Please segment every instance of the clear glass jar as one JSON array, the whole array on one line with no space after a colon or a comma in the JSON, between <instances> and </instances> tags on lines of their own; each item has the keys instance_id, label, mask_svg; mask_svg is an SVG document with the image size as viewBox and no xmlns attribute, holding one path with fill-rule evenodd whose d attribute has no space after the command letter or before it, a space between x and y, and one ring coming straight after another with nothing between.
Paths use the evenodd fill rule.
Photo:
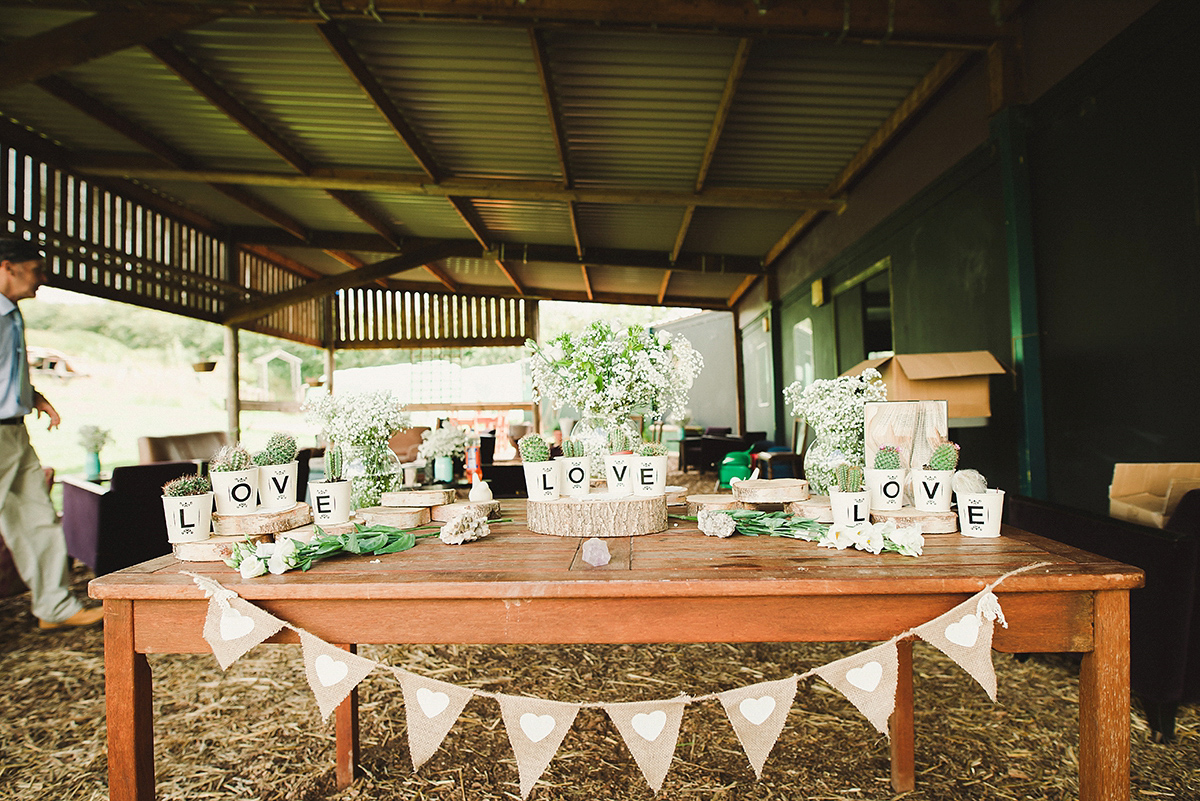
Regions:
<instances>
[{"instance_id":1,"label":"clear glass jar","mask_svg":"<svg viewBox=\"0 0 1200 801\"><path fill-rule=\"evenodd\" d=\"M356 509L380 505L382 493L395 491L402 482L402 471L399 457L388 447L387 440L372 442L345 446L345 458L344 477L350 480L352 485L352 503Z\"/></svg>"}]
</instances>

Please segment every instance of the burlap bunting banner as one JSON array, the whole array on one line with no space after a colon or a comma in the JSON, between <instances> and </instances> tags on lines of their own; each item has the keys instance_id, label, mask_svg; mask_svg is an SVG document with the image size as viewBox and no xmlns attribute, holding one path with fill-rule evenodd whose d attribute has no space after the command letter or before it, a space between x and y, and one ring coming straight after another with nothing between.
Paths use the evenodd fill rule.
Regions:
<instances>
[{"instance_id":1,"label":"burlap bunting banner","mask_svg":"<svg viewBox=\"0 0 1200 801\"><path fill-rule=\"evenodd\" d=\"M317 701L322 717L326 719L349 694L376 666L375 662L334 646L302 630L298 630L301 642L307 680Z\"/></svg>"},{"instance_id":2,"label":"burlap bunting banner","mask_svg":"<svg viewBox=\"0 0 1200 801\"><path fill-rule=\"evenodd\" d=\"M603 707L617 728L649 785L656 793L660 790L671 763L676 745L684 708L687 701L686 696L675 699L659 701L612 703Z\"/></svg>"},{"instance_id":3,"label":"burlap bunting banner","mask_svg":"<svg viewBox=\"0 0 1200 801\"><path fill-rule=\"evenodd\" d=\"M796 693L798 677L794 676L780 680L756 684L719 693L718 697L756 774L760 778L766 759L780 735Z\"/></svg>"},{"instance_id":4,"label":"burlap bunting banner","mask_svg":"<svg viewBox=\"0 0 1200 801\"><path fill-rule=\"evenodd\" d=\"M937 618L916 628L915 633L923 640L935 646L970 674L984 689L991 700L995 702L997 689L992 656L993 620L1000 607L991 592L983 592L976 595ZM989 614L994 609L995 613Z\"/></svg>"},{"instance_id":5,"label":"burlap bunting banner","mask_svg":"<svg viewBox=\"0 0 1200 801\"><path fill-rule=\"evenodd\" d=\"M521 797L526 798L539 778L548 766L580 709L579 704L551 701L529 697L497 694L506 731L518 765Z\"/></svg>"},{"instance_id":6,"label":"burlap bunting banner","mask_svg":"<svg viewBox=\"0 0 1200 801\"><path fill-rule=\"evenodd\" d=\"M817 668L813 672L839 691L859 709L877 731L888 735L888 721L894 709L898 669L898 653L894 641L889 641L868 650Z\"/></svg>"},{"instance_id":7,"label":"burlap bunting banner","mask_svg":"<svg viewBox=\"0 0 1200 801\"><path fill-rule=\"evenodd\" d=\"M415 772L435 753L467 704L475 696L472 690L414 674L402 669L392 668L400 682L404 699L410 752Z\"/></svg>"},{"instance_id":8,"label":"burlap bunting banner","mask_svg":"<svg viewBox=\"0 0 1200 801\"><path fill-rule=\"evenodd\" d=\"M211 595L204 626L203 634L221 668L226 669L252 648L275 634L285 625L283 621L229 592Z\"/></svg>"}]
</instances>

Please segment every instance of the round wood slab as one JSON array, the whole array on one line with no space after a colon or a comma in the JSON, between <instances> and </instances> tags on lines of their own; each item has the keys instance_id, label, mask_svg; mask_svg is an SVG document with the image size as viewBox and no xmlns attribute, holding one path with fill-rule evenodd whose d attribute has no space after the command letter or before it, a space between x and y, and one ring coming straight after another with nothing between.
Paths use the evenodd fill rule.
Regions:
<instances>
[{"instance_id":1,"label":"round wood slab","mask_svg":"<svg viewBox=\"0 0 1200 801\"><path fill-rule=\"evenodd\" d=\"M480 511L488 519L497 519L501 517L501 506L499 501L493 500L492 501L480 502L463 501L434 507L430 510L433 522L446 522L460 515L473 509Z\"/></svg>"},{"instance_id":2,"label":"round wood slab","mask_svg":"<svg viewBox=\"0 0 1200 801\"><path fill-rule=\"evenodd\" d=\"M271 534L249 534L232 536L214 536L202 541L186 543L174 543L172 547L175 558L181 561L198 562L223 562L231 556L234 545L244 543L248 540L253 543L272 542Z\"/></svg>"},{"instance_id":3,"label":"round wood slab","mask_svg":"<svg viewBox=\"0 0 1200 801\"><path fill-rule=\"evenodd\" d=\"M274 534L301 526L313 522L310 507L305 503L301 502L288 509L273 511L264 511L243 515L221 515L214 513L212 519L214 533L220 536L237 536L263 534Z\"/></svg>"},{"instance_id":4,"label":"round wood slab","mask_svg":"<svg viewBox=\"0 0 1200 801\"><path fill-rule=\"evenodd\" d=\"M746 509L745 505L735 499L731 494L693 494L687 496L688 515L695 516L701 511L712 510L727 510Z\"/></svg>"},{"instance_id":5,"label":"round wood slab","mask_svg":"<svg viewBox=\"0 0 1200 801\"><path fill-rule=\"evenodd\" d=\"M806 500L810 497L809 486L807 480L790 478L778 479L753 479L736 482L732 486L732 493L737 500L747 503L786 503Z\"/></svg>"},{"instance_id":6,"label":"round wood slab","mask_svg":"<svg viewBox=\"0 0 1200 801\"><path fill-rule=\"evenodd\" d=\"M529 500L527 506L528 528L537 533L567 537L589 538L593 537L606 538L641 535L661 531L667 528L667 507L665 496L639 497L633 496L608 497L598 494L577 498L564 498L548 501Z\"/></svg>"},{"instance_id":7,"label":"round wood slab","mask_svg":"<svg viewBox=\"0 0 1200 801\"><path fill-rule=\"evenodd\" d=\"M821 523L833 523L832 509L828 496L811 496L808 500L793 502L787 505L786 510L794 515L815 520Z\"/></svg>"},{"instance_id":8,"label":"round wood slab","mask_svg":"<svg viewBox=\"0 0 1200 801\"><path fill-rule=\"evenodd\" d=\"M316 525L310 524L276 534L275 539L276 542L283 538L293 539L302 544L310 543L316 532Z\"/></svg>"},{"instance_id":9,"label":"round wood slab","mask_svg":"<svg viewBox=\"0 0 1200 801\"><path fill-rule=\"evenodd\" d=\"M424 506L413 507L375 506L358 509L356 515L365 525L380 524L392 526L399 528L411 528L423 525L429 522L431 518L430 509Z\"/></svg>"},{"instance_id":10,"label":"round wood slab","mask_svg":"<svg viewBox=\"0 0 1200 801\"><path fill-rule=\"evenodd\" d=\"M386 492L382 493L380 505L387 507L429 507L454 503L456 499L455 489L426 489L424 490L409 490Z\"/></svg>"},{"instance_id":11,"label":"round wood slab","mask_svg":"<svg viewBox=\"0 0 1200 801\"><path fill-rule=\"evenodd\" d=\"M956 512L933 512L918 510L913 507L904 507L898 510L871 510L871 518L873 522L885 522L892 519L898 527L920 526L920 530L924 534L953 533L958 531L958 517Z\"/></svg>"}]
</instances>

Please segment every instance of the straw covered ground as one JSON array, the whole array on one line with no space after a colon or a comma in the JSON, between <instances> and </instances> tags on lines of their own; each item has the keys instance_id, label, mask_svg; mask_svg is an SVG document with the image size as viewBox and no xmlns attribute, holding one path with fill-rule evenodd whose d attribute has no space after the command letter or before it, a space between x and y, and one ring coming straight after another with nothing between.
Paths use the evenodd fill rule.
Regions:
<instances>
[{"instance_id":1,"label":"straw covered ground","mask_svg":"<svg viewBox=\"0 0 1200 801\"><path fill-rule=\"evenodd\" d=\"M154 655L157 780L160 799L259 799L263 801L315 801L319 799L436 799L440 801L518 798L517 771L495 702L473 699L439 751L417 774L411 769L400 686L390 675L376 671L360 687L363 776L341 793L333 786L333 722L322 721L305 682L298 647L269 644L255 649L224 673L210 655ZM917 791L902 797L916 801L976 799L1069 799L1077 797L1077 664L1067 656L1035 657L1024 662L996 653L999 699L995 705L959 668L926 644L916 643ZM668 645L664 646L460 646L362 647L364 657L469 687L564 700L643 700L712 692L802 672L860 649L861 645ZM27 595L0 600L0 797L14 801L107 799L101 630L38 633L29 614ZM888 783L888 746L847 701L819 680L804 682L761 780L757 780L717 702L688 706L674 760L659 798L864 800L896 798ZM536 800L634 801L653 797L615 729L601 710L584 709L531 797ZM1139 710L1132 717L1133 799L1200 799L1200 715L1195 707L1182 708L1174 744L1155 744ZM79 570L80 591L90 575Z\"/></svg>"}]
</instances>

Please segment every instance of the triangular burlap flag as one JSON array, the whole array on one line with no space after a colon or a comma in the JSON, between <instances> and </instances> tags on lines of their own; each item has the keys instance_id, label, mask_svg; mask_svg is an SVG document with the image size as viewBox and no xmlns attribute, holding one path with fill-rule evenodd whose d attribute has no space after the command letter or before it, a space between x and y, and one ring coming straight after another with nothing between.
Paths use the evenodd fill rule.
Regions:
<instances>
[{"instance_id":1,"label":"triangular burlap flag","mask_svg":"<svg viewBox=\"0 0 1200 801\"><path fill-rule=\"evenodd\" d=\"M400 681L405 704L410 753L415 771L435 753L466 705L475 694L472 690L421 676L394 667L394 671Z\"/></svg>"},{"instance_id":2,"label":"triangular burlap flag","mask_svg":"<svg viewBox=\"0 0 1200 801\"><path fill-rule=\"evenodd\" d=\"M935 646L963 668L981 685L992 701L996 700L997 687L992 658L991 646L994 626L993 621L997 615L1002 616L994 595L986 591L977 594L948 612L914 630L921 639Z\"/></svg>"},{"instance_id":3,"label":"triangular burlap flag","mask_svg":"<svg viewBox=\"0 0 1200 801\"><path fill-rule=\"evenodd\" d=\"M301 642L307 680L315 696L323 718L327 718L334 710L365 677L376 667L376 663L330 644L302 630L299 634Z\"/></svg>"},{"instance_id":4,"label":"triangular burlap flag","mask_svg":"<svg viewBox=\"0 0 1200 801\"><path fill-rule=\"evenodd\" d=\"M284 621L245 601L231 591L211 596L204 626L203 635L222 669L226 669L252 648L276 633L284 626Z\"/></svg>"},{"instance_id":5,"label":"triangular burlap flag","mask_svg":"<svg viewBox=\"0 0 1200 801\"><path fill-rule=\"evenodd\" d=\"M613 703L604 705L605 710L618 729L648 783L656 794L660 790L671 763L676 745L686 699L681 698L668 700L641 702Z\"/></svg>"},{"instance_id":6,"label":"triangular burlap flag","mask_svg":"<svg viewBox=\"0 0 1200 801\"><path fill-rule=\"evenodd\" d=\"M521 797L526 798L539 778L552 760L558 748L577 715L579 705L527 697L497 694L506 730L516 758L519 772Z\"/></svg>"},{"instance_id":7,"label":"triangular burlap flag","mask_svg":"<svg viewBox=\"0 0 1200 801\"><path fill-rule=\"evenodd\" d=\"M765 682L720 693L718 697L757 776L761 778L761 772L766 759L780 735L796 693L798 677L792 677L771 682Z\"/></svg>"},{"instance_id":8,"label":"triangular burlap flag","mask_svg":"<svg viewBox=\"0 0 1200 801\"><path fill-rule=\"evenodd\" d=\"M813 671L849 699L877 730L886 736L889 732L888 721L894 709L898 669L898 655L895 643L891 641L846 658L821 666Z\"/></svg>"}]
</instances>

